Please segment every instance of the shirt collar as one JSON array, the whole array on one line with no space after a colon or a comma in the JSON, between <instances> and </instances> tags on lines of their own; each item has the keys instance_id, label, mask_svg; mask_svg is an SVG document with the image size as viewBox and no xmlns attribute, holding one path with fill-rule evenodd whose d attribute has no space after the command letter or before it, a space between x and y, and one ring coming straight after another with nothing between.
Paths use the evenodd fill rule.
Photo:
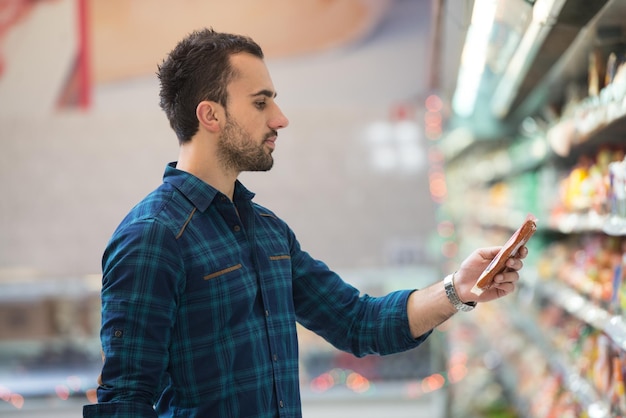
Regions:
<instances>
[{"instance_id":1,"label":"shirt collar","mask_svg":"<svg viewBox=\"0 0 626 418\"><path fill-rule=\"evenodd\" d=\"M165 172L163 177L163 181L172 185L178 189L193 205L203 212L209 207L216 197L224 195L215 188L189 173L176 168L176 162L170 162L166 167ZM234 193L234 202L245 201L251 201L255 194L247 189L239 180L236 179Z\"/></svg>"}]
</instances>

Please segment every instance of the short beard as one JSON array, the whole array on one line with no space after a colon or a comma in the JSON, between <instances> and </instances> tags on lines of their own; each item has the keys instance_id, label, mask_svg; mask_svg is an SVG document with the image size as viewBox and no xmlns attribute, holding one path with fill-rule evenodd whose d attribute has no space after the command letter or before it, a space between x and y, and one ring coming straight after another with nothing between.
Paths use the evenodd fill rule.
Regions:
<instances>
[{"instance_id":1,"label":"short beard","mask_svg":"<svg viewBox=\"0 0 626 418\"><path fill-rule=\"evenodd\" d=\"M249 134L234 121L229 118L219 139L217 152L217 156L224 168L238 172L249 171L269 171L272 167L274 162L271 153L268 153L263 144L257 145ZM267 137L272 136L269 133Z\"/></svg>"}]
</instances>

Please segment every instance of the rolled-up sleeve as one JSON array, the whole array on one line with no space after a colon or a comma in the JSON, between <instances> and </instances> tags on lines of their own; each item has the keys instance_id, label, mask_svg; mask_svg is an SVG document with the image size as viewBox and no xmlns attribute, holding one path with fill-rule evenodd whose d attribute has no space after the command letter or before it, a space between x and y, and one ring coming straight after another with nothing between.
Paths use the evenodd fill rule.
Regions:
<instances>
[{"instance_id":1,"label":"rolled-up sleeve","mask_svg":"<svg viewBox=\"0 0 626 418\"><path fill-rule=\"evenodd\" d=\"M166 370L169 362L169 347L173 325L175 321L178 301L184 284L184 270L175 237L166 227L152 220L142 220L121 227L113 236L103 256L102 319L101 337L104 359L100 385L97 391L99 404L84 406L83 417L113 417L117 418L156 417L153 406L167 378Z\"/></svg>"},{"instance_id":2,"label":"rolled-up sleeve","mask_svg":"<svg viewBox=\"0 0 626 418\"><path fill-rule=\"evenodd\" d=\"M83 418L137 418L158 417L153 407L147 404L140 404L130 401L120 401L122 402L101 403L83 406Z\"/></svg>"}]
</instances>

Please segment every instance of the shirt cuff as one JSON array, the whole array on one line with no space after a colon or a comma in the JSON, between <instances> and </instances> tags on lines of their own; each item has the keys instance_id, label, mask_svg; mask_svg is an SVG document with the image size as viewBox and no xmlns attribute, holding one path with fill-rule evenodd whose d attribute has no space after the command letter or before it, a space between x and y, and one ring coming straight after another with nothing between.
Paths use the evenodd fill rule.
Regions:
<instances>
[{"instance_id":1,"label":"shirt cuff","mask_svg":"<svg viewBox=\"0 0 626 418\"><path fill-rule=\"evenodd\" d=\"M157 414L153 407L149 405L123 401L121 402L113 402L93 404L83 406L83 418L157 418Z\"/></svg>"}]
</instances>

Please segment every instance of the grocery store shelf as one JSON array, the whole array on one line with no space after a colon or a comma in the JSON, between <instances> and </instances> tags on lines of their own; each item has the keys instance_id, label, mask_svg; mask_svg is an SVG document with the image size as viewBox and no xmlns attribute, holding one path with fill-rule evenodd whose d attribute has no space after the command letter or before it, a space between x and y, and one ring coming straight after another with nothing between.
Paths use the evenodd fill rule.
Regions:
<instances>
[{"instance_id":1,"label":"grocery store shelf","mask_svg":"<svg viewBox=\"0 0 626 418\"><path fill-rule=\"evenodd\" d=\"M546 135L550 144L555 151L555 156L563 158L571 163L582 154L588 152L590 148L596 148L601 145L622 143L626 130L626 91L617 90L610 84L602 91L601 96L611 96L603 100L597 97L589 98L574 109L571 116L565 118L550 128Z\"/></svg>"},{"instance_id":2,"label":"grocery store shelf","mask_svg":"<svg viewBox=\"0 0 626 418\"><path fill-rule=\"evenodd\" d=\"M587 380L577 372L571 363L557 350L549 343L543 333L534 322L526 317L513 317L512 321L514 325L531 339L534 345L540 348L545 355L549 365L552 370L563 378L563 384L579 401L584 407L590 418L608 418L610 415L610 408L603 398Z\"/></svg>"},{"instance_id":3,"label":"grocery store shelf","mask_svg":"<svg viewBox=\"0 0 626 418\"><path fill-rule=\"evenodd\" d=\"M592 326L597 329L602 331L610 337L613 342L623 350L626 350L626 323L621 315L611 313L605 309L598 306L584 297L574 290L563 284L556 282L538 282L537 289L541 295L549 299L572 315Z\"/></svg>"},{"instance_id":4,"label":"grocery store shelf","mask_svg":"<svg viewBox=\"0 0 626 418\"><path fill-rule=\"evenodd\" d=\"M548 220L539 219L538 226L538 230L551 231L566 234L594 232L604 233L614 236L626 236L626 218L598 214L593 212L585 213L563 213L551 216ZM499 227L513 230L517 229L527 215L527 212L513 208L507 207L490 207L482 206L476 213L472 212L466 213L466 216L486 228L495 227Z\"/></svg>"}]
</instances>

